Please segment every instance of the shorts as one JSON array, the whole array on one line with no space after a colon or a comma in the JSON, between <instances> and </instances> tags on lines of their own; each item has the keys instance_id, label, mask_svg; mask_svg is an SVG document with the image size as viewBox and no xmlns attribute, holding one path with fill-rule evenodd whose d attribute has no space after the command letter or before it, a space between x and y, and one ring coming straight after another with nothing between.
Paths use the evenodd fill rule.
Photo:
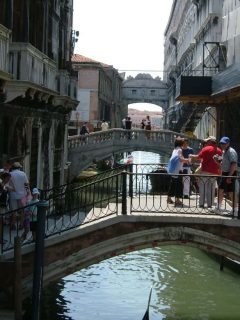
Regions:
<instances>
[{"instance_id":1,"label":"shorts","mask_svg":"<svg viewBox=\"0 0 240 320\"><path fill-rule=\"evenodd\" d=\"M226 183L226 181L227 177L221 177L219 183L219 189L223 189L226 192L234 192L235 190L235 183L236 179L232 179L231 183ZM222 176L228 176L229 174L228 172L224 172L223 171ZM236 172L232 175L236 176Z\"/></svg>"}]
</instances>

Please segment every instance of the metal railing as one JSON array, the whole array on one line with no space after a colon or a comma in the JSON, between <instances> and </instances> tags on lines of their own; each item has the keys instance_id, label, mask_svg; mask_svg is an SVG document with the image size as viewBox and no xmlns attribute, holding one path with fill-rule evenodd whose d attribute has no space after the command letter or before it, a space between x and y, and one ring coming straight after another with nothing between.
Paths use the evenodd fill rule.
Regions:
<instances>
[{"instance_id":1,"label":"metal railing","mask_svg":"<svg viewBox=\"0 0 240 320\"><path fill-rule=\"evenodd\" d=\"M208 215L225 216L233 219L234 214L228 194L224 194L224 197L221 210L213 212L212 208L208 208L206 202L204 207L199 205L200 197L199 188L201 185L203 198L209 196L209 183L215 184L211 195L212 202L211 205L217 205L218 201L217 186L217 182L220 176L209 176L192 174L188 175L183 174L172 177L166 173L165 165L149 164L140 165L138 164L133 164L126 167L127 170L119 169L113 170L104 176L104 174L99 176L80 185L74 184L69 184L58 188L42 191L42 198L48 202L45 224L45 238L62 234L67 231L83 225L124 214L136 215L140 213L149 214L175 214ZM20 209L0 214L0 252L5 252L13 249L14 241L14 236L21 236L23 245L34 242L34 232L30 232L30 224L36 220L36 204L21 207ZM181 196L181 205L174 205L174 197L171 198L173 203L169 203L168 194L171 179L180 179L182 182L188 178L190 182L190 197L187 199ZM233 194L233 199L235 214L235 218L240 218L238 209L239 199L239 177L232 177L236 188Z\"/></svg>"}]
</instances>

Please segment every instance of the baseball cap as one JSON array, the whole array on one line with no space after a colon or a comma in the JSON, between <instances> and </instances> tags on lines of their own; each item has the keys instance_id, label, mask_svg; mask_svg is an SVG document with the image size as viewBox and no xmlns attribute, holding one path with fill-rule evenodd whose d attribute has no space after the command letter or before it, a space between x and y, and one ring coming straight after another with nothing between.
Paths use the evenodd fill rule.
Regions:
<instances>
[{"instance_id":1,"label":"baseball cap","mask_svg":"<svg viewBox=\"0 0 240 320\"><path fill-rule=\"evenodd\" d=\"M36 194L40 194L39 190L37 188L33 188L32 191L32 195Z\"/></svg>"},{"instance_id":2,"label":"baseball cap","mask_svg":"<svg viewBox=\"0 0 240 320\"><path fill-rule=\"evenodd\" d=\"M230 138L225 136L221 138L220 140L220 144L223 143L221 144L226 144L230 142Z\"/></svg>"},{"instance_id":3,"label":"baseball cap","mask_svg":"<svg viewBox=\"0 0 240 320\"><path fill-rule=\"evenodd\" d=\"M204 138L204 142L208 142L211 141L216 142L216 137L212 136L207 137L205 140Z\"/></svg>"}]
</instances>

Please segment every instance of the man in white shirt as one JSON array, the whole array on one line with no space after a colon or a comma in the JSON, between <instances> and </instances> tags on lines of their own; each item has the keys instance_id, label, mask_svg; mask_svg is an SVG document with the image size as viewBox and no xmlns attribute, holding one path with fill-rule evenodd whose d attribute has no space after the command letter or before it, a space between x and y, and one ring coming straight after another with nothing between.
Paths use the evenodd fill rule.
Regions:
<instances>
[{"instance_id":1,"label":"man in white shirt","mask_svg":"<svg viewBox=\"0 0 240 320\"><path fill-rule=\"evenodd\" d=\"M10 208L11 210L15 210L20 208L26 205L26 198L29 193L29 182L26 173L20 170L22 167L20 163L18 162L14 162L11 169L11 178L9 183L13 188L14 191L10 191ZM16 218L13 214L11 221L11 226L13 230L15 227L15 222ZM20 224L22 224L23 220L23 214L21 214Z\"/></svg>"},{"instance_id":2,"label":"man in white shirt","mask_svg":"<svg viewBox=\"0 0 240 320\"><path fill-rule=\"evenodd\" d=\"M104 120L103 120L101 125L102 131L107 131L109 127L108 122L107 122Z\"/></svg>"}]
</instances>

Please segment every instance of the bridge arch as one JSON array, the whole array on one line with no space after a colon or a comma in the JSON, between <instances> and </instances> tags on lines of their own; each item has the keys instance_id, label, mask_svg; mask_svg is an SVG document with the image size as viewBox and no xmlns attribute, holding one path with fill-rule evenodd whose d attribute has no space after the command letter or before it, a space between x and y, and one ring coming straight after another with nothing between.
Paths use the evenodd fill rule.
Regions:
<instances>
[{"instance_id":1,"label":"bridge arch","mask_svg":"<svg viewBox=\"0 0 240 320\"><path fill-rule=\"evenodd\" d=\"M177 216L165 215L167 216L127 216L121 215L113 218L83 227L76 228L61 235L47 239L45 243L45 261L44 284L47 284L83 268L115 256L129 252L151 247L155 247L172 244L185 245L196 247L202 250L231 258L240 261L240 245L239 241L240 231L240 221L228 220L224 220L216 218L211 221L207 218L186 217L181 215ZM25 269L28 273L24 282L26 293L31 286L31 275L33 268L33 262L34 246L28 248L24 248L23 259L23 263L27 266Z\"/></svg>"}]
</instances>

